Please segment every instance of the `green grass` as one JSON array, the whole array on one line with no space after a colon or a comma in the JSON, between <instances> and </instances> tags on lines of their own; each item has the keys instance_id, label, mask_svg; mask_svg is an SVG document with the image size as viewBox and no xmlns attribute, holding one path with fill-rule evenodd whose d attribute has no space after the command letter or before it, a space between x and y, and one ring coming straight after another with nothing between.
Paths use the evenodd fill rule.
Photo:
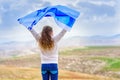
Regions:
<instances>
[{"instance_id":1,"label":"green grass","mask_svg":"<svg viewBox=\"0 0 120 80\"><path fill-rule=\"evenodd\" d=\"M100 61L105 61L106 62L106 66L102 69L109 71L120 71L120 58L115 58L103 57L98 57L94 58L91 59L93 59L102 60Z\"/></svg>"},{"instance_id":2,"label":"green grass","mask_svg":"<svg viewBox=\"0 0 120 80\"><path fill-rule=\"evenodd\" d=\"M116 56L115 58L109 57L106 55L104 57L104 53L109 54L110 53L111 54L117 54L113 52L111 53L111 51L120 49L120 46L87 46L89 47L81 48L76 48L64 50L59 53L62 55L69 56L70 55L74 55L81 56L85 54L90 55L88 54L92 55L96 54L95 55L93 59L102 60L100 61L106 62L106 64L103 68L104 71L120 71L120 58L116 58L117 57L119 56ZM88 58L90 57L88 56L87 56Z\"/></svg>"},{"instance_id":3,"label":"green grass","mask_svg":"<svg viewBox=\"0 0 120 80\"><path fill-rule=\"evenodd\" d=\"M77 56L81 55L80 56L85 54L89 54L87 55L91 54L95 54L98 56L95 56L94 59L96 59L100 60L104 62L106 62L106 64L103 68L104 71L120 71L120 58L115 58L117 57L113 58L105 56L104 55L104 54L101 55L97 55L97 52L98 54L103 53L110 54L108 53L115 54L117 53L112 52L114 53L111 53L112 50L116 50L120 48L119 46L87 46L89 47L81 48L77 48L73 49L69 50L71 49L62 52L62 54L68 55L72 54L73 55L79 55ZM100 56L102 57L99 57Z\"/></svg>"},{"instance_id":4,"label":"green grass","mask_svg":"<svg viewBox=\"0 0 120 80\"><path fill-rule=\"evenodd\" d=\"M104 51L111 49L115 49L120 48L120 46L88 46L81 48L82 47L76 48L71 48L65 49L60 51L60 55L79 55L92 53L96 53L97 51L97 53L102 51L106 52Z\"/></svg>"}]
</instances>

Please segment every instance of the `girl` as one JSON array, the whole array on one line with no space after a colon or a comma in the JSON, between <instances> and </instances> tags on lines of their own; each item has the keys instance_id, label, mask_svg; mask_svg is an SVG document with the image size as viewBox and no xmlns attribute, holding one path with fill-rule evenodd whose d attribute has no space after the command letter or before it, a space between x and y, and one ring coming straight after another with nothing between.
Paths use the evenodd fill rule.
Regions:
<instances>
[{"instance_id":1,"label":"girl","mask_svg":"<svg viewBox=\"0 0 120 80\"><path fill-rule=\"evenodd\" d=\"M35 38L39 45L39 46L41 53L41 67L42 79L45 80L58 80L58 48L57 44L61 38L65 35L66 31L66 30L63 29L58 35L54 36L53 37L53 32L52 27L48 26L44 26L42 31L40 36L37 32L36 34L36 31L33 29L30 30L30 31Z\"/></svg>"}]
</instances>

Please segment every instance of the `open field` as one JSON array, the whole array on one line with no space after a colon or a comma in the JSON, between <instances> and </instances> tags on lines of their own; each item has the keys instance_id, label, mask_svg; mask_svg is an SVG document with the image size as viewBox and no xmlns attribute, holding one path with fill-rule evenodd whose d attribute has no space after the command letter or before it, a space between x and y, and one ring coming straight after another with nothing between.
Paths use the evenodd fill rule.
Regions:
<instances>
[{"instance_id":1,"label":"open field","mask_svg":"<svg viewBox=\"0 0 120 80\"><path fill-rule=\"evenodd\" d=\"M8 67L4 66L0 66L0 80L42 80L41 77L40 72L38 68L28 68L18 67L8 66L10 67L6 66ZM68 71L62 70L60 70L59 73L59 80L117 80L117 79L102 77L104 76L98 76L85 74L81 73Z\"/></svg>"},{"instance_id":2,"label":"open field","mask_svg":"<svg viewBox=\"0 0 120 80\"><path fill-rule=\"evenodd\" d=\"M95 46L91 47L86 47L80 48L82 47L72 48L68 48L60 50L59 62L60 76L60 80L120 80L120 47L108 46L104 47L102 46L100 47ZM38 80L41 78L40 75L40 68L39 70L40 64L40 59L39 54L35 54L37 53L25 56L17 57L16 56L8 59L1 59L0 62L0 74L4 75L2 76L0 76L2 80L15 80L17 79L14 79L14 74L18 80L27 80L22 78L18 75L25 77L25 73L28 77L35 77L33 78L27 78L30 80ZM4 77L7 75L8 77L12 76L11 79L10 78L8 79ZM95 75L100 75L96 77ZM105 78L108 77L109 77L109 79ZM26 73L29 72L30 74ZM3 76L4 78L4 79L2 79ZM6 67L1 67L4 66ZM29 76L32 75L34 76ZM100 77L103 76L105 77ZM115 79L112 79L113 78Z\"/></svg>"}]
</instances>

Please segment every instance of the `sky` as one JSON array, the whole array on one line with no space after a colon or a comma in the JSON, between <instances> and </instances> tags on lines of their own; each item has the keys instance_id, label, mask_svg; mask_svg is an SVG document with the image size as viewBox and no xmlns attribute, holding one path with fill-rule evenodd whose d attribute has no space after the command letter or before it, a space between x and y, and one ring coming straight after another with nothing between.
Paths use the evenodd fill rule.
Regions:
<instances>
[{"instance_id":1,"label":"sky","mask_svg":"<svg viewBox=\"0 0 120 80\"><path fill-rule=\"evenodd\" d=\"M120 34L120 0L0 0L0 43L4 42L13 41L28 41L33 39L33 38L30 32L22 25L18 23L17 19L26 15L36 10L41 9L47 6L60 5L64 5L74 9L80 12L80 16L77 19L71 31L69 32L64 36L65 38L75 36L94 36L96 35L109 36L117 34ZM42 28L42 26L47 25L45 24L52 26L54 29L54 33L56 34L61 30L56 24L52 18L43 18L35 27L36 31L39 33Z\"/></svg>"}]
</instances>

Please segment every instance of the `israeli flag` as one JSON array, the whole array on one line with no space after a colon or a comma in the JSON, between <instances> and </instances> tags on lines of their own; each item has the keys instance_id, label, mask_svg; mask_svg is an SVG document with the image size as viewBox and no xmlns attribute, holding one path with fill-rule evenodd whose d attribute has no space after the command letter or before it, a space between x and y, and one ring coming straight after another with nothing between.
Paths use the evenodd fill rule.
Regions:
<instances>
[{"instance_id":1,"label":"israeli flag","mask_svg":"<svg viewBox=\"0 0 120 80\"><path fill-rule=\"evenodd\" d=\"M73 25L77 18L80 14L78 11L72 9L65 6L59 5L55 5L57 6L46 7L42 9L40 9L29 14L23 17L18 19L19 23L24 25L25 26L30 30L31 30L33 26L37 24L39 21L40 20L44 17L54 17L55 21L58 25L58 26L67 30L68 31L70 31Z\"/></svg>"}]
</instances>

